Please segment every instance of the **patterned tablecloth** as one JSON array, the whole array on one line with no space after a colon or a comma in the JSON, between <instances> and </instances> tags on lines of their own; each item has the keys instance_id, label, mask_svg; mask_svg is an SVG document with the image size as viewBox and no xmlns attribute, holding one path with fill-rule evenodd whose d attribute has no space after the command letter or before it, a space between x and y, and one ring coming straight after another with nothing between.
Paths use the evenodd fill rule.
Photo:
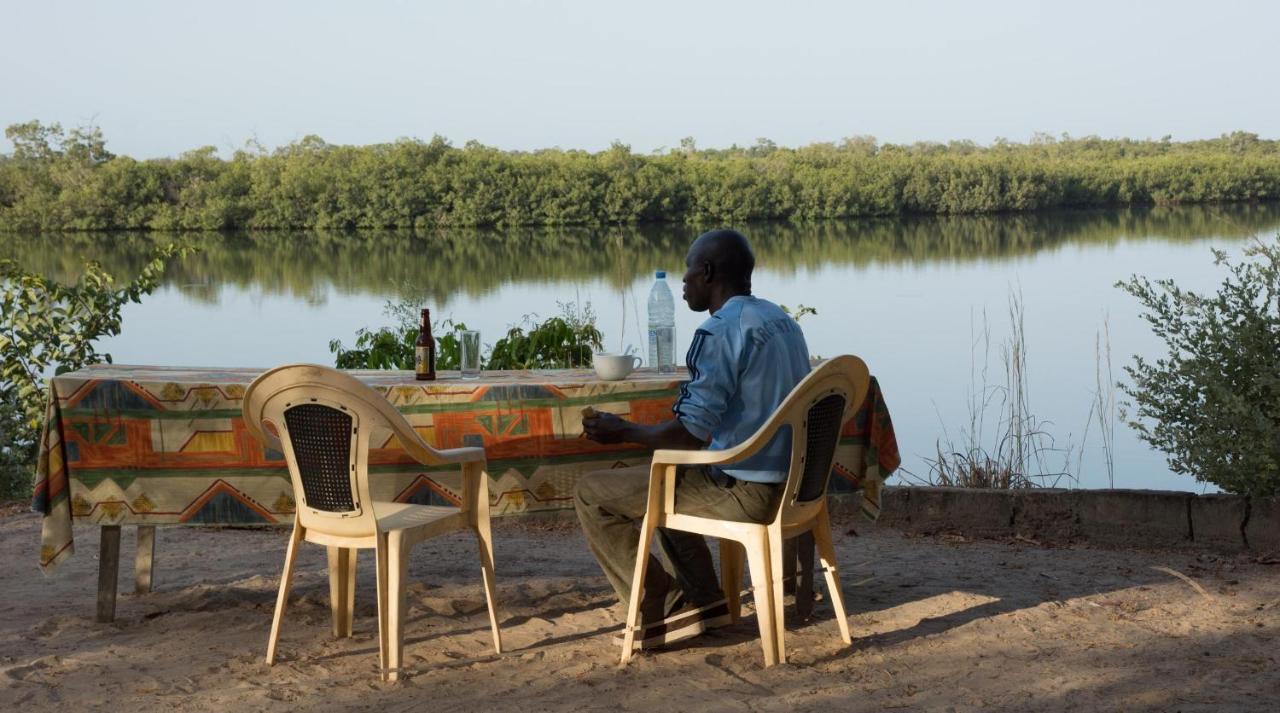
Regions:
<instances>
[{"instance_id":1,"label":"patterned tablecloth","mask_svg":"<svg viewBox=\"0 0 1280 713\"><path fill-rule=\"evenodd\" d=\"M282 455L257 443L241 420L242 393L261 369L209 369L103 365L57 376L52 380L35 484L34 508L43 514L40 564L47 572L73 552L73 519L104 525L237 524L291 524L295 505ZM484 446L487 455L493 513L501 515L570 508L573 487L580 473L647 462L649 452L629 445L599 445L582 437L580 409L588 405L649 424L669 419L684 373L662 374L642 369L620 382L599 381L590 370L549 371L485 372L481 379L464 381L446 372L435 382L417 382L409 372L357 371L351 373L385 395L433 447ZM874 387L858 416L845 427L831 491L863 489L863 511L873 519L878 513L880 483L898 464L897 448L878 387ZM456 503L460 492L460 472L425 467L407 457L394 439L370 451L370 469L375 496L405 502L436 504Z\"/></svg>"}]
</instances>

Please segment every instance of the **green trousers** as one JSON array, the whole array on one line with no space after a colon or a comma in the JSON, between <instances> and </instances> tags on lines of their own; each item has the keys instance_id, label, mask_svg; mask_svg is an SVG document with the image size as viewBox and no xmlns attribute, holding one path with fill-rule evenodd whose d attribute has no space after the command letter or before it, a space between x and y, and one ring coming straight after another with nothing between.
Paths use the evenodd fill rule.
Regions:
<instances>
[{"instance_id":1,"label":"green trousers","mask_svg":"<svg viewBox=\"0 0 1280 713\"><path fill-rule=\"evenodd\" d=\"M575 508L591 549L624 606L629 602L639 542L639 525L646 512L650 467L645 465L592 472L580 478L575 489ZM663 561L650 560L641 607L642 622L658 621L683 604L702 606L721 599L723 595L705 538L700 535L661 528L657 531ZM701 467L683 468L677 474L676 511L683 514L746 522L765 522L773 516L782 486L736 480L722 486L722 476L714 476Z\"/></svg>"}]
</instances>

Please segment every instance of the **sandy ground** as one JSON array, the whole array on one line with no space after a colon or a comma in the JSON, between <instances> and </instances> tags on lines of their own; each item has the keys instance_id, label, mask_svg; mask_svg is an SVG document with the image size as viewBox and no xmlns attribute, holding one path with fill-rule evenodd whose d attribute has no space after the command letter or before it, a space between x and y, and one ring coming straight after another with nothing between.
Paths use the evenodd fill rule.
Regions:
<instances>
[{"instance_id":1,"label":"sandy ground","mask_svg":"<svg viewBox=\"0 0 1280 713\"><path fill-rule=\"evenodd\" d=\"M611 638L622 614L575 528L500 522L496 530L501 617L509 653L492 654L473 540L459 535L422 544L414 552L406 656L414 673L402 684L378 682L372 557L360 560L355 637L338 641L331 636L323 549L306 546L281 642L282 659L272 668L262 662L287 532L279 530L171 528L159 530L155 593L121 596L115 624L94 623L97 534L93 528L76 529L79 552L51 579L37 572L38 517L12 511L0 519L0 711L409 710L709 710L1047 710L1276 711L1280 707L1280 567L1263 556L1044 547L1030 542L974 542L953 538L912 538L857 523L861 537L845 535L852 523L841 523L838 545L854 634L853 647L841 646L830 608L820 602L813 622L788 622L788 664L764 670L754 616L676 649L644 654L621 670ZM121 589L131 590L132 532L125 529ZM1185 573L1205 591L1201 592L1156 566Z\"/></svg>"}]
</instances>

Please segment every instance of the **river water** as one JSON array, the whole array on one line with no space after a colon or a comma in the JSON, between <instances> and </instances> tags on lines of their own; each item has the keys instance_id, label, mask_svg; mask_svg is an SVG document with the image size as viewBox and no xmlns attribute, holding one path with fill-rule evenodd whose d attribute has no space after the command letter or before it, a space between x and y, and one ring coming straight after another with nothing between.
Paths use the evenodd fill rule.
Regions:
<instances>
[{"instance_id":1,"label":"river water","mask_svg":"<svg viewBox=\"0 0 1280 713\"><path fill-rule=\"evenodd\" d=\"M800 319L813 355L853 353L865 359L883 387L908 472L926 479L938 451L997 450L1007 429L1005 355L1012 345L1011 298L1021 306L1026 367L1025 402L1038 430L1036 471L1066 474L1043 480L1063 486L1204 490L1194 479L1169 472L1162 454L1150 450L1117 415L1109 459L1093 409L1097 394L1125 399L1106 384L1106 347L1110 344L1112 380L1121 380L1135 353L1152 359L1163 353L1134 300L1113 285L1134 274L1173 279L1186 288L1211 290L1225 273L1213 264L1212 247L1236 254L1252 240L1280 233L1280 205L1246 205L1065 212L975 217L930 217L740 226L757 250L754 294L780 303L817 309ZM610 350L632 347L644 355L644 306L655 269L667 269L675 295L693 228L667 226L654 228L530 229L449 232L424 236L391 232L343 234L317 232L179 236L202 249L169 271L164 285L141 304L125 308L122 334L100 344L119 363L264 367L298 361L333 363L328 341L338 338L350 344L357 328L387 325L386 303L406 299L479 330L488 345L525 317L558 315L567 303L592 309ZM73 279L84 259L95 259L121 278L137 272L153 246L174 236L57 234L0 237L0 254L58 279ZM677 302L677 354L683 353L702 318Z\"/></svg>"}]
</instances>

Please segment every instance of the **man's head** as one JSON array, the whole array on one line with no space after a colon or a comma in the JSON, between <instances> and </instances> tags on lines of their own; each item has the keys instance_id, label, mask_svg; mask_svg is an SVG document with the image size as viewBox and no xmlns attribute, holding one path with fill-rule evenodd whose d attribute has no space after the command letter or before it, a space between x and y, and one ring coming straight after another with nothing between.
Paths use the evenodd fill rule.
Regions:
<instances>
[{"instance_id":1,"label":"man's head","mask_svg":"<svg viewBox=\"0 0 1280 713\"><path fill-rule=\"evenodd\" d=\"M751 277L755 260L748 241L742 234L732 230L713 230L700 235L692 244L686 256L686 271L683 277L683 296L689 307L696 312L708 310L716 311L726 300L736 295L749 295L751 291Z\"/></svg>"}]
</instances>

